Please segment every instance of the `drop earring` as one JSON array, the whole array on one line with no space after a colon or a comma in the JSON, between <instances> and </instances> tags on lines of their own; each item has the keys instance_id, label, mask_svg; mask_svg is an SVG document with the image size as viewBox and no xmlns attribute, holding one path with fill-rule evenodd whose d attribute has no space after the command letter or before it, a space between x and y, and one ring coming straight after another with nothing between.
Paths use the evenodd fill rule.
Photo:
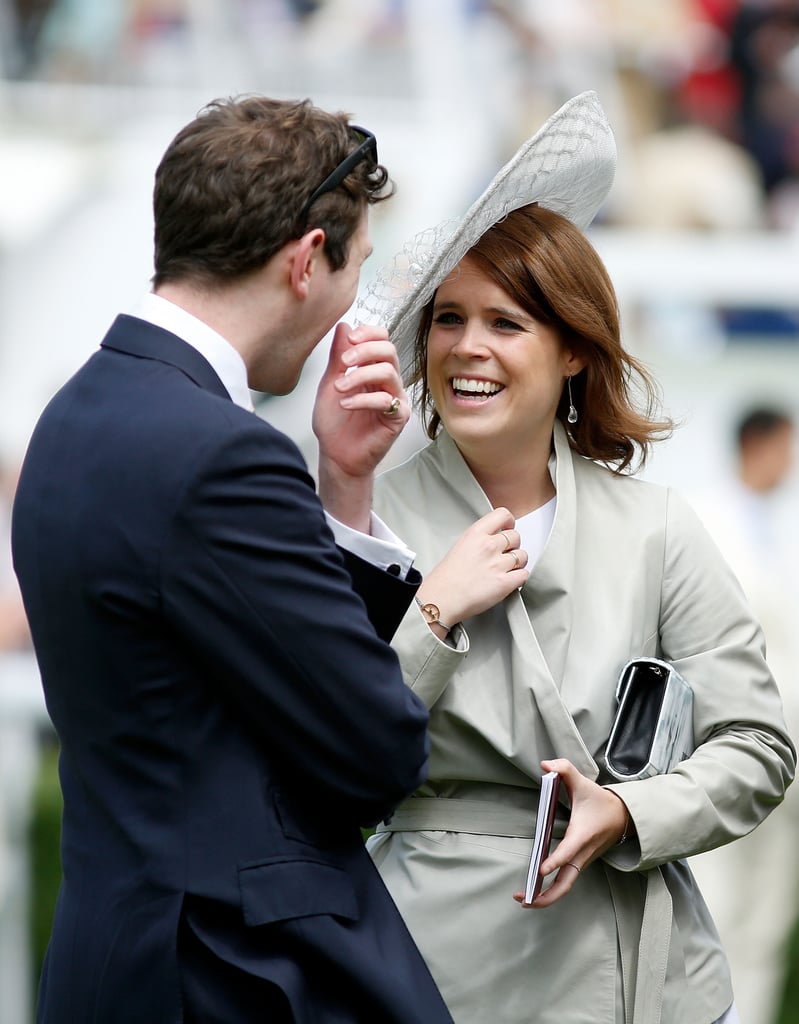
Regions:
<instances>
[{"instance_id":1,"label":"drop earring","mask_svg":"<svg viewBox=\"0 0 799 1024\"><path fill-rule=\"evenodd\" d=\"M572 425L576 423L578 419L578 414L573 402L571 382L571 374L567 379L567 383L569 403L567 418L568 423Z\"/></svg>"}]
</instances>

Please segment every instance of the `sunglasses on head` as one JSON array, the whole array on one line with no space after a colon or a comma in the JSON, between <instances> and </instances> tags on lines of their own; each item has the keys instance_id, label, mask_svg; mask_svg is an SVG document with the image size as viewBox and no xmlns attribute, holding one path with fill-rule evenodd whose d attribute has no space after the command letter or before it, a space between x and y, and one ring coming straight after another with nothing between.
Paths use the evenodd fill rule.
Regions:
<instances>
[{"instance_id":1,"label":"sunglasses on head","mask_svg":"<svg viewBox=\"0 0 799 1024\"><path fill-rule=\"evenodd\" d=\"M306 202L301 212L301 217L304 221L312 205L320 196L337 188L351 171L364 159L368 158L376 165L378 161L376 138L373 133L357 125L350 125L349 129L351 133L361 140L359 146L348 155L314 191Z\"/></svg>"}]
</instances>

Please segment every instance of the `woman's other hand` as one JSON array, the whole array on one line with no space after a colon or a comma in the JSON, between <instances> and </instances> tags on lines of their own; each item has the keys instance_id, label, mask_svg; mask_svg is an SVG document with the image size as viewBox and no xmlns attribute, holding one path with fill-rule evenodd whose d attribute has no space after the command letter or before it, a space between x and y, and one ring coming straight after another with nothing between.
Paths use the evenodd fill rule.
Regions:
<instances>
[{"instance_id":1,"label":"woman's other hand","mask_svg":"<svg viewBox=\"0 0 799 1024\"><path fill-rule=\"evenodd\" d=\"M627 807L615 791L603 787L584 776L566 758L541 762L542 771L557 771L570 797L571 817L563 838L553 853L545 858L541 866L541 873L545 876L557 871L554 881L530 906L540 909L549 906L567 894L578 883L583 869L626 836L631 834L632 825ZM513 898L523 903L524 892L516 892Z\"/></svg>"}]
</instances>

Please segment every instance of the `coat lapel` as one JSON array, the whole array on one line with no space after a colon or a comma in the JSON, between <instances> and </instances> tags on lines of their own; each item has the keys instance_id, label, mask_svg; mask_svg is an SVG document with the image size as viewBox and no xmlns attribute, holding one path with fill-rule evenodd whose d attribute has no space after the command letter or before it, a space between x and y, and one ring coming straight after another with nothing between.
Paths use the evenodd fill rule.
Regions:
<instances>
[{"instance_id":1,"label":"coat lapel","mask_svg":"<svg viewBox=\"0 0 799 1024\"><path fill-rule=\"evenodd\" d=\"M174 334L139 318L123 314L117 317L102 342L100 347L117 351L140 358L152 359L171 365L186 375L200 387L222 397L230 399L230 395L209 363L197 350Z\"/></svg>"},{"instance_id":2,"label":"coat lapel","mask_svg":"<svg viewBox=\"0 0 799 1024\"><path fill-rule=\"evenodd\" d=\"M561 683L565 670L573 619L571 594L574 578L576 538L576 488L572 453L563 427L556 421L554 435L554 480L558 496L555 519L547 544L522 591L509 597L504 604L511 636L510 654L515 694L532 692L549 740L552 756L567 757L586 777L597 778L598 766L588 751L573 719L561 697ZM427 452L441 477L441 486L446 489L447 528L456 536L492 508L489 500L469 469L452 439L443 432ZM529 710L522 698L513 715L520 722L527 718Z\"/></svg>"},{"instance_id":3,"label":"coat lapel","mask_svg":"<svg viewBox=\"0 0 799 1024\"><path fill-rule=\"evenodd\" d=\"M562 425L556 420L554 433L555 451L554 482L557 494L556 514L550 536L521 595L528 614L533 624L553 679L559 681L563 677L572 629L573 612L571 595L573 590L576 541L576 500L573 456Z\"/></svg>"},{"instance_id":4,"label":"coat lapel","mask_svg":"<svg viewBox=\"0 0 799 1024\"><path fill-rule=\"evenodd\" d=\"M554 480L557 493L556 514L548 541L527 582L518 595L512 595L506 603L514 644L513 658L514 676L518 679L530 679L538 708L557 755L568 758L582 774L594 779L598 776L598 766L590 754L576 725L561 696L561 689L572 631L573 615L572 599L577 535L576 522L576 493L573 456L563 426L556 420L554 430L555 463Z\"/></svg>"}]
</instances>

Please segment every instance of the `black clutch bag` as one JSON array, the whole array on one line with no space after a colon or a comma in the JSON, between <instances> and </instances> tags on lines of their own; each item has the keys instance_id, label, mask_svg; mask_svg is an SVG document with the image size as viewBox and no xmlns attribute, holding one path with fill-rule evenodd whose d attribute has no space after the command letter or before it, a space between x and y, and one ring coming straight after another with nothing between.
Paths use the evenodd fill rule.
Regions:
<instances>
[{"instance_id":1,"label":"black clutch bag","mask_svg":"<svg viewBox=\"0 0 799 1024\"><path fill-rule=\"evenodd\" d=\"M670 772L693 752L693 694L690 686L674 667L662 660L647 657L635 659L627 663L621 671L616 692L618 708L606 747L605 762L608 772L618 781L641 779Z\"/></svg>"}]
</instances>

